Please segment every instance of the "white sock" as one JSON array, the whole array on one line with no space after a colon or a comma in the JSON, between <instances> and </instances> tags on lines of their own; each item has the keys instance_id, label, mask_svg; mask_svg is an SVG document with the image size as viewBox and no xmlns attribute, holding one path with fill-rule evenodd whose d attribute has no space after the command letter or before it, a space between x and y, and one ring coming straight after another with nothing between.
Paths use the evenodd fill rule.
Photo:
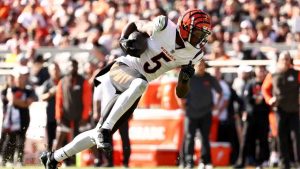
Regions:
<instances>
[{"instance_id":1,"label":"white sock","mask_svg":"<svg viewBox=\"0 0 300 169\"><path fill-rule=\"evenodd\" d=\"M72 156L81 151L89 148L95 145L94 141L93 140L93 136L97 134L96 133L95 129L94 129L87 131L80 134L73 139L70 143L59 149L54 152L54 159L59 162L64 160Z\"/></svg>"},{"instance_id":2,"label":"white sock","mask_svg":"<svg viewBox=\"0 0 300 169\"><path fill-rule=\"evenodd\" d=\"M138 79L140 78L133 80L129 88L120 95L117 100L107 118L103 124L101 128L108 129L112 130L115 124L122 116L135 102L143 93L147 86L147 82L142 79Z\"/></svg>"},{"instance_id":3,"label":"white sock","mask_svg":"<svg viewBox=\"0 0 300 169\"><path fill-rule=\"evenodd\" d=\"M59 162L60 162L68 158L70 156L68 155L67 155L63 149L64 148L61 148L57 150L54 152L54 159Z\"/></svg>"}]
</instances>

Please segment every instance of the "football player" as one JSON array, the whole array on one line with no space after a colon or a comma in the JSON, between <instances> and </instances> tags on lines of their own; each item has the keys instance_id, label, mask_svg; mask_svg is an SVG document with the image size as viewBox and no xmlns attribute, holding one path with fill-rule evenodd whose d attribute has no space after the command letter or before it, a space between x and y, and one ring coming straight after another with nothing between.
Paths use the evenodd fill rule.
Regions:
<instances>
[{"instance_id":1,"label":"football player","mask_svg":"<svg viewBox=\"0 0 300 169\"><path fill-rule=\"evenodd\" d=\"M118 58L100 72L95 79L95 86L104 85L104 88L114 94L107 105L104 114L95 129L90 130L80 134L71 142L65 146L53 152L44 152L40 158L46 169L56 169L59 162L85 149L87 149L95 145L99 148L110 153L112 135L124 121L128 119L136 107L142 94L146 89L149 82L155 79L164 73L174 68L181 67L176 88L176 93L179 98L185 97L189 90L189 79L194 75L194 71L193 65L201 60L203 56L202 49L207 42L207 39L211 32L211 23L210 16L201 10L197 9L192 9L185 12L178 21L177 25L165 16L159 16L151 21L138 21L130 23L123 29L120 41L121 48L127 52L127 55ZM136 31L147 34L147 47L143 52L138 51L134 48L139 46L139 40L129 39L131 33Z\"/></svg>"}]
</instances>

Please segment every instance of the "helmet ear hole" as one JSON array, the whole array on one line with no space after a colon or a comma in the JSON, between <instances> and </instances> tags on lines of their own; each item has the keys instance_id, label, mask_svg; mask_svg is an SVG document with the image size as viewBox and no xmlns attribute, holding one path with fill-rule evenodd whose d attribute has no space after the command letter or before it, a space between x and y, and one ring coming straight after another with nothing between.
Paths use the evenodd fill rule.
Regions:
<instances>
[{"instance_id":1,"label":"helmet ear hole","mask_svg":"<svg viewBox=\"0 0 300 169\"><path fill-rule=\"evenodd\" d=\"M188 26L187 25L183 25L184 30L187 30L188 28Z\"/></svg>"}]
</instances>

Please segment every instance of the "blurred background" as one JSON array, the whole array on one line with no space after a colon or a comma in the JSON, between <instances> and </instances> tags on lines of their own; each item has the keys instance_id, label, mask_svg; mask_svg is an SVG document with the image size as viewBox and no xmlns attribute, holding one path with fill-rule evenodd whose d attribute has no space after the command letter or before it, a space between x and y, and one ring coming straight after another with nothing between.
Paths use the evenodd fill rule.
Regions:
<instances>
[{"instance_id":1,"label":"blurred background","mask_svg":"<svg viewBox=\"0 0 300 169\"><path fill-rule=\"evenodd\" d=\"M1 163L6 166L39 164L38 157L41 151L55 149L67 143L79 133L92 128L100 117L99 110L95 105L98 100L93 97L93 78L102 68L116 58L125 54L119 47L119 39L122 30L127 23L138 19L151 20L159 15L167 15L175 24L179 17L185 10L193 8L201 9L211 15L213 28L205 52L206 71L223 84L223 106L212 108L212 119L209 135L212 162L213 166L233 166L239 164L254 166L276 166L280 163L277 139L278 133L278 124L276 120L276 114L270 107L267 120L262 123L267 125L267 134L263 141L267 142L268 150L263 150L265 154L264 158L258 157L261 152L261 139L255 137L255 131L250 134L252 138L251 143L245 142L246 125L245 114L249 113L247 106L257 106L248 102L245 93L245 86L258 76L255 70L259 67L264 70L262 81L268 73L273 73L276 69L279 56L284 52L288 52L293 70L298 70L300 65L300 0L125 0L121 1L113 0L0 0L0 80L2 104L0 118L0 123L2 127L1 144ZM95 150L88 150L81 153L72 161L65 165L90 166L112 165L137 166L180 166L181 153L184 137L184 120L186 116L186 110L182 101L175 96L174 90L177 82L178 70L172 70L150 84L130 122L128 131L131 145L131 154L126 161L123 153L122 140L118 133L114 137L114 150L113 157L105 157ZM82 113L83 120L74 126L61 126L60 121L60 114L57 110L59 93L57 87L61 79L73 74L75 70L77 76L83 77L84 82L77 85L85 90L90 90L89 95L82 93L82 97L90 100L88 108ZM22 91L18 99L25 100L27 104L16 113L8 108L12 99L10 92L17 96L21 87ZM195 138L195 164L201 161L201 143L198 131ZM290 146L291 155L290 160L292 164L299 162L299 157L293 155L294 150L299 152L299 148ZM263 100L264 96L259 86L253 97ZM232 98L235 94L244 103L236 103ZM224 137L224 133L237 133L229 138ZM246 143L247 150L242 156L241 149ZM30 118L21 114L28 109ZM227 109L225 117L219 112ZM259 149L256 153L248 149ZM299 130L299 111L297 124ZM229 128L225 131L219 130L224 128ZM26 129L22 130L23 123Z\"/></svg>"}]
</instances>

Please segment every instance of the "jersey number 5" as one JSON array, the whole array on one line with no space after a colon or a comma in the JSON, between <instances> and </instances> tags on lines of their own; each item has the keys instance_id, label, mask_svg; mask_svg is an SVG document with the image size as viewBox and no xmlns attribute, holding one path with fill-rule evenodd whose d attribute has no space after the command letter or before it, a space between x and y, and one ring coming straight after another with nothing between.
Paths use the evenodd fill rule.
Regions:
<instances>
[{"instance_id":1,"label":"jersey number 5","mask_svg":"<svg viewBox=\"0 0 300 169\"><path fill-rule=\"evenodd\" d=\"M152 58L151 59L152 62L156 64L153 66L151 66L149 62L146 62L143 67L146 73L155 73L161 66L160 58L161 59L162 59L167 62L171 61L172 60L168 57L162 52Z\"/></svg>"}]
</instances>

